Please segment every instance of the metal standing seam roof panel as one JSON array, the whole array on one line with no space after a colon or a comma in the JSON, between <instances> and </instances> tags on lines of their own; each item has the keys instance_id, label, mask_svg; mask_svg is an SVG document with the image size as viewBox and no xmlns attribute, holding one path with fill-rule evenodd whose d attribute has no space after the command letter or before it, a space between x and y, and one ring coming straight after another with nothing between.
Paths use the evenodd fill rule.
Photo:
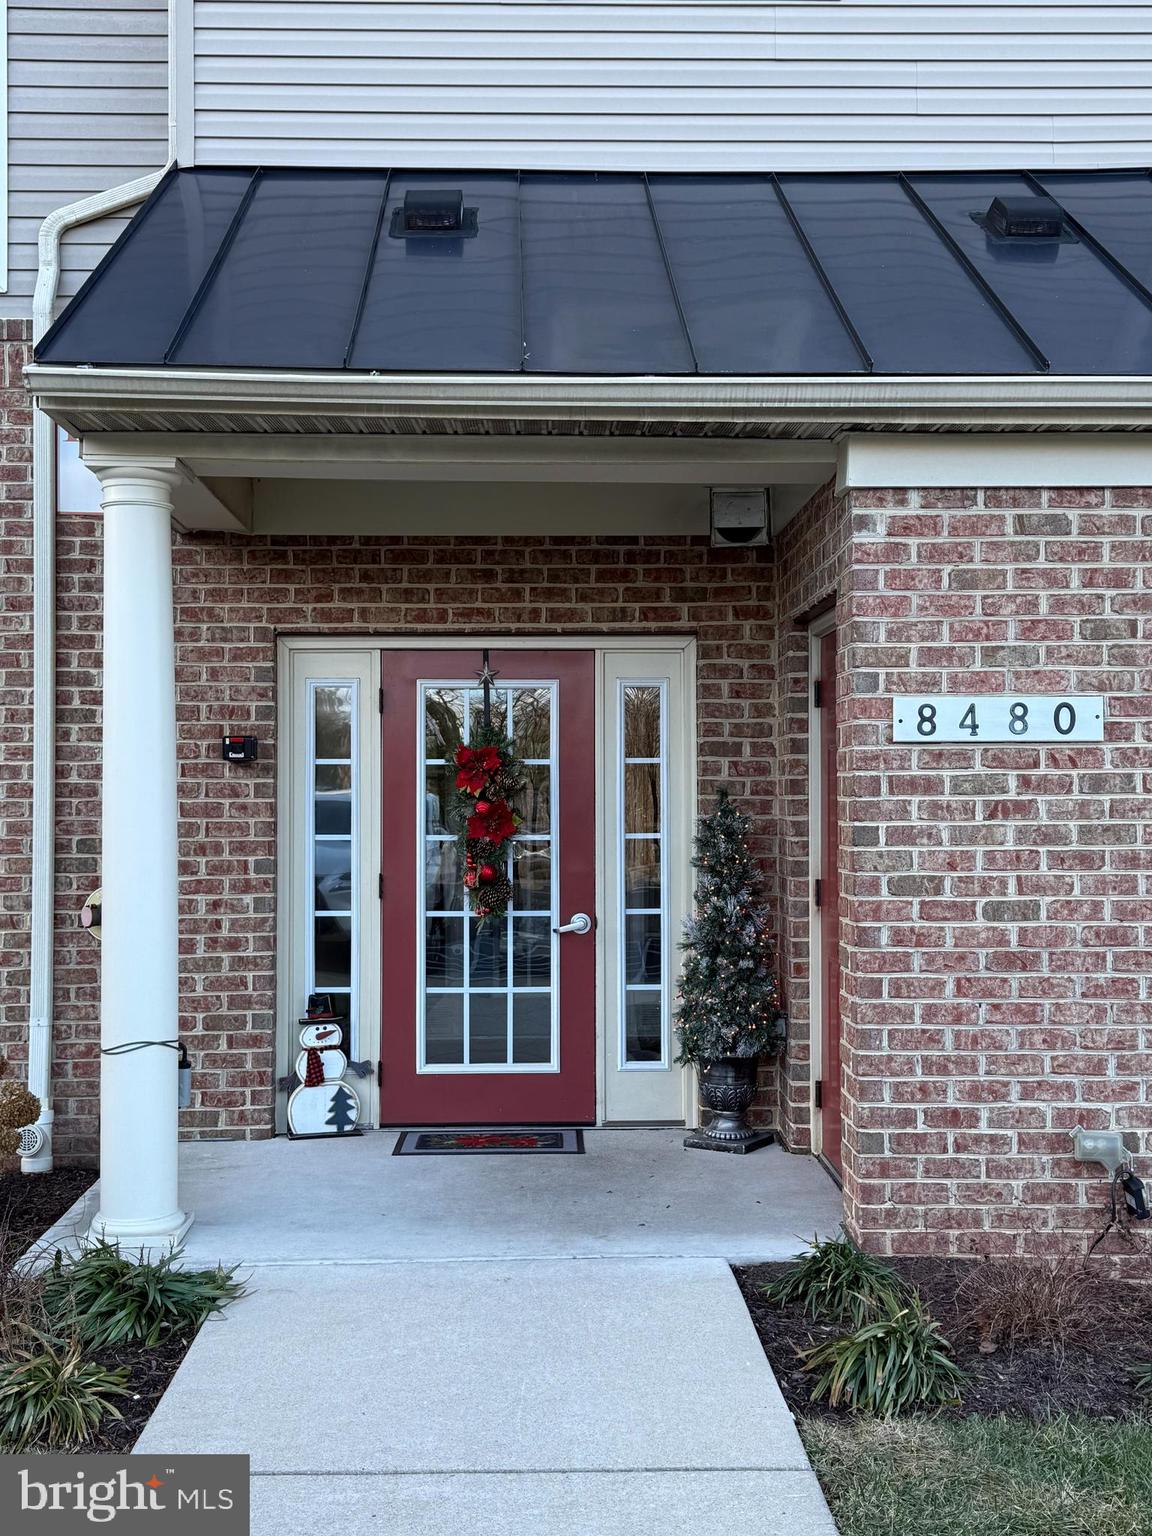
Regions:
<instances>
[{"instance_id":1,"label":"metal standing seam roof panel","mask_svg":"<svg viewBox=\"0 0 1152 1536\"><path fill-rule=\"evenodd\" d=\"M593 175L538 173L521 177L525 368L534 372L620 375L693 373L698 371L641 174Z\"/></svg>"},{"instance_id":2,"label":"metal standing seam roof panel","mask_svg":"<svg viewBox=\"0 0 1152 1536\"><path fill-rule=\"evenodd\" d=\"M505 372L520 369L522 358L520 283L508 280L519 268L519 206L517 173L395 173L391 177L387 204L367 277L363 305L346 361L351 369L397 372ZM408 190L462 190L465 208L477 208L477 237L459 241L407 241L391 233L394 214L401 210Z\"/></svg>"},{"instance_id":3,"label":"metal standing seam roof panel","mask_svg":"<svg viewBox=\"0 0 1152 1536\"><path fill-rule=\"evenodd\" d=\"M1152 372L1152 299L1140 297L1088 242L1072 237L1058 241L1003 240L992 235L977 218L997 196L1026 197L1039 190L1027 176L1010 174L911 176L909 180L979 272L1052 363L1054 373L1134 375Z\"/></svg>"},{"instance_id":4,"label":"metal standing seam roof panel","mask_svg":"<svg viewBox=\"0 0 1152 1536\"><path fill-rule=\"evenodd\" d=\"M1143 172L735 174L197 168L171 171L36 349L38 363L118 367L627 375L1015 375L1042 372L1115 375L1152 373L1152 184ZM459 189L477 224L469 238L405 238L393 221L407 191ZM1068 226L1061 240L1004 240L982 222L993 196L1050 194L1066 207Z\"/></svg>"},{"instance_id":5,"label":"metal standing seam roof panel","mask_svg":"<svg viewBox=\"0 0 1152 1536\"><path fill-rule=\"evenodd\" d=\"M1036 172L1035 181L1064 208L1067 214L1103 245L1146 289L1152 290L1152 176L1143 171L1102 174L1090 172L1058 173Z\"/></svg>"}]
</instances>

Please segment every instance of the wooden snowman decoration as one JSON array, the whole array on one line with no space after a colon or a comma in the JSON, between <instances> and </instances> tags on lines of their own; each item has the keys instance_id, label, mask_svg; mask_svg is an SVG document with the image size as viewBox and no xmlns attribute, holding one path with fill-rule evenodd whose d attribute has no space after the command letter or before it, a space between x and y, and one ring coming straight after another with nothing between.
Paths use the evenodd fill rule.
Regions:
<instances>
[{"instance_id":1,"label":"wooden snowman decoration","mask_svg":"<svg viewBox=\"0 0 1152 1536\"><path fill-rule=\"evenodd\" d=\"M360 1101L354 1089L343 1079L350 1063L342 1047L342 1030L338 1021L303 1020L295 1069L298 1085L291 1092L287 1106L288 1132L293 1137L309 1137L360 1134L357 1125L360 1113Z\"/></svg>"}]
</instances>

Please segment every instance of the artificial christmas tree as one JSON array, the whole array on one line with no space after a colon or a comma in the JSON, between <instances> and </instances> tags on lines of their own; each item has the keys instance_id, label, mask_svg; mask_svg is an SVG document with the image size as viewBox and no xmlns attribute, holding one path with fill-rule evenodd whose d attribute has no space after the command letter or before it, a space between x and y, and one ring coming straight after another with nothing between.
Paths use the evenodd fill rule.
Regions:
<instances>
[{"instance_id":1,"label":"artificial christmas tree","mask_svg":"<svg viewBox=\"0 0 1152 1536\"><path fill-rule=\"evenodd\" d=\"M750 1130L745 1117L755 1092L757 1058L782 1049L784 1031L774 957L769 938L767 908L759 898L757 873L748 845L748 821L722 789L712 813L699 821L693 865L697 872L694 915L686 923L682 948L686 951L676 1021L681 1050L678 1061L699 1066L702 1104L713 1113L707 1128L686 1138L685 1146L737 1152L751 1151L772 1141L772 1134Z\"/></svg>"}]
</instances>

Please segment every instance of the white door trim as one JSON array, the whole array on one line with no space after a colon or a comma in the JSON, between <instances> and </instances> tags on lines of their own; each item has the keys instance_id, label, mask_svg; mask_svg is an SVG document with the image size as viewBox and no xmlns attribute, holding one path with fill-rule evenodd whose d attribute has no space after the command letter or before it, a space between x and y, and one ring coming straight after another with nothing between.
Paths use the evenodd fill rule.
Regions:
<instances>
[{"instance_id":1,"label":"white door trim","mask_svg":"<svg viewBox=\"0 0 1152 1536\"><path fill-rule=\"evenodd\" d=\"M808 766L809 786L808 809L809 1017L810 1073L808 1087L812 1154L821 1155L823 1147L822 1111L816 1106L816 1085L822 1074L824 1048L824 993L822 959L822 913L815 900L815 883L823 866L824 845L823 822L825 806L824 750L826 713L815 705L815 683L821 674L821 641L837 627L835 608L813 621L808 630Z\"/></svg>"},{"instance_id":2,"label":"white door trim","mask_svg":"<svg viewBox=\"0 0 1152 1536\"><path fill-rule=\"evenodd\" d=\"M284 651L307 650L311 651L368 649L381 650L454 650L465 649L536 650L575 649L596 652L639 650L679 651L694 658L696 647L695 636L678 636L546 634L525 634L510 636L497 634L437 635L408 635L364 633L310 635L305 633L280 635L277 643Z\"/></svg>"},{"instance_id":3,"label":"white door trim","mask_svg":"<svg viewBox=\"0 0 1152 1536\"><path fill-rule=\"evenodd\" d=\"M297 1052L295 1021L301 1004L299 950L303 815L300 801L301 755L307 735L299 698L301 671L311 657L331 659L332 676L349 672L349 658L358 656L362 686L360 703L361 781L360 835L367 850L382 847L382 738L378 726L377 698L382 676L382 652L394 650L585 650L595 652L598 759L596 796L597 910L606 913L612 908L608 889L613 863L605 793L606 710L612 707L619 675L640 676L641 653L675 660L680 692L679 729L669 735L668 748L687 768L675 813L676 845L671 849L673 904L666 927L673 944L691 894L689 855L696 814L696 641L694 636L501 634L457 636L343 634L294 634L277 637L277 766L276 1077L291 1071ZM366 858L359 883L364 914L358 971L363 1017L380 1018L380 937L375 915L378 861ZM607 943L597 946L597 1124L605 1119L607 1060L616 1050L616 976L607 974ZM379 1095L375 1077L355 1081L365 1127L379 1125ZM694 1124L695 1074L681 1072L684 1123ZM379 1041L361 1030L355 1047L359 1056L376 1061ZM276 1091L276 1131L284 1129L286 1097Z\"/></svg>"}]
</instances>

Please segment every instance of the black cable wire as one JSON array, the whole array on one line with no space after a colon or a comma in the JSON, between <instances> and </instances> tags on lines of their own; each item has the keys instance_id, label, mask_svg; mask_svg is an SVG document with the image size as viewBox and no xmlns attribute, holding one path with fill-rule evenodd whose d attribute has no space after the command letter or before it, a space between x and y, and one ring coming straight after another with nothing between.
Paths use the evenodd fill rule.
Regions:
<instances>
[{"instance_id":1,"label":"black cable wire","mask_svg":"<svg viewBox=\"0 0 1152 1536\"><path fill-rule=\"evenodd\" d=\"M180 1050L180 1040L146 1040L142 1041L125 1042L111 1047L102 1047L100 1054L111 1056L122 1055L153 1046L157 1046Z\"/></svg>"},{"instance_id":2,"label":"black cable wire","mask_svg":"<svg viewBox=\"0 0 1152 1536\"><path fill-rule=\"evenodd\" d=\"M1122 1183L1125 1176L1125 1165L1121 1164L1114 1172L1110 1184L1110 1213L1108 1222L1095 1239L1088 1251L1085 1262L1092 1257L1096 1249L1113 1229L1120 1226L1119 1217L1118 1194L1122 1187ZM1122 1235L1128 1235L1121 1227Z\"/></svg>"}]
</instances>

